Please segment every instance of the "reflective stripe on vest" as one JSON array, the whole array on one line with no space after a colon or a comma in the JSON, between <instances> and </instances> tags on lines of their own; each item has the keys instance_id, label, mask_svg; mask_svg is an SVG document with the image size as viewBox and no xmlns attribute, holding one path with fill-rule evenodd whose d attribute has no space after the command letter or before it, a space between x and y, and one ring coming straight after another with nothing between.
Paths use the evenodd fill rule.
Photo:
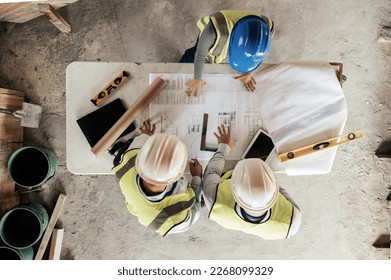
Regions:
<instances>
[{"instance_id":1,"label":"reflective stripe on vest","mask_svg":"<svg viewBox=\"0 0 391 280\"><path fill-rule=\"evenodd\" d=\"M275 239L285 239L288 235L291 223L293 212L293 206L284 196L279 193L278 196L277 201L271 209L271 215L267 221L259 224L248 222L243 219L236 213L235 208L236 202L233 196L231 188L231 181L229 178L218 185L216 199L209 215L210 219L213 220L222 226L229 229L242 231L246 233L255 235L263 238L272 240Z\"/></svg>"},{"instance_id":2,"label":"reflective stripe on vest","mask_svg":"<svg viewBox=\"0 0 391 280\"><path fill-rule=\"evenodd\" d=\"M265 21L269 23L270 28L272 29L273 24L271 20L265 16L264 16L259 13L250 11L238 10L223 10L219 12L212 15L203 17L197 21L197 26L200 30L200 36L206 25L211 21L212 21L214 28L216 32L216 39L214 45L210 48L208 56L208 60L212 63L220 63L227 58L230 35L233 28L236 22L242 18L246 16L251 15L261 16Z\"/></svg>"},{"instance_id":3,"label":"reflective stripe on vest","mask_svg":"<svg viewBox=\"0 0 391 280\"><path fill-rule=\"evenodd\" d=\"M134 215L138 217L138 221L145 226L156 231L163 236L167 234L173 226L181 223L187 219L188 211L194 204L195 200L195 192L189 187L186 192L167 196L160 201L153 202L148 200L139 190L137 182L137 172L135 166L135 159L140 149L135 149L124 154L122 162L111 170L116 176L120 187L126 201L128 210Z\"/></svg>"}]
</instances>

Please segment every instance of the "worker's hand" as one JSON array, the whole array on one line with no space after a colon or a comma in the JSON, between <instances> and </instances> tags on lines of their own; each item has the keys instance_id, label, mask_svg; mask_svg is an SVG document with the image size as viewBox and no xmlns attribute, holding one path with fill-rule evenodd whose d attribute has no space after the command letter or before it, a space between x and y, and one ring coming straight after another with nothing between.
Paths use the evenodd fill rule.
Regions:
<instances>
[{"instance_id":1,"label":"worker's hand","mask_svg":"<svg viewBox=\"0 0 391 280\"><path fill-rule=\"evenodd\" d=\"M140 128L140 134L146 134L150 136L152 136L155 132L156 128L155 124L152 124L152 126L149 120L147 122L146 120Z\"/></svg>"},{"instance_id":2,"label":"worker's hand","mask_svg":"<svg viewBox=\"0 0 391 280\"><path fill-rule=\"evenodd\" d=\"M191 159L190 163L189 164L189 169L192 176L197 176L201 178L202 176L202 166L198 160L196 159Z\"/></svg>"},{"instance_id":3,"label":"worker's hand","mask_svg":"<svg viewBox=\"0 0 391 280\"><path fill-rule=\"evenodd\" d=\"M195 80L193 79L189 81L185 84L187 87L186 92L187 96L191 96L194 94L195 98L196 97L200 94L200 89L202 86L206 86L206 83L202 80Z\"/></svg>"},{"instance_id":4,"label":"worker's hand","mask_svg":"<svg viewBox=\"0 0 391 280\"><path fill-rule=\"evenodd\" d=\"M241 80L243 83L245 87L248 92L254 92L256 88L256 82L252 75L250 74L245 73L241 75L234 78L236 80Z\"/></svg>"},{"instance_id":5,"label":"worker's hand","mask_svg":"<svg viewBox=\"0 0 391 280\"><path fill-rule=\"evenodd\" d=\"M226 128L225 127L224 125L220 125L219 127L218 125L218 135L215 131L214 134L218 141L218 144L223 143L229 145L230 148L232 148L235 146L235 142L232 140L231 133L231 129L230 127Z\"/></svg>"}]
</instances>

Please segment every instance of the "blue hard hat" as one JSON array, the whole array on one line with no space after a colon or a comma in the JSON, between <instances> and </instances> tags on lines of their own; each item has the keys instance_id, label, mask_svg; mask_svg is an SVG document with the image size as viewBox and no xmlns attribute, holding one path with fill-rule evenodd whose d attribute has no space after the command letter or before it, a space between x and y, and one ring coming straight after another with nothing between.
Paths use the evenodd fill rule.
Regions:
<instances>
[{"instance_id":1,"label":"blue hard hat","mask_svg":"<svg viewBox=\"0 0 391 280\"><path fill-rule=\"evenodd\" d=\"M271 40L271 32L268 24L262 17L250 15L242 18L235 24L232 30L228 50L228 57L230 66L235 70L242 73L249 73L257 69L267 55L269 51Z\"/></svg>"}]
</instances>

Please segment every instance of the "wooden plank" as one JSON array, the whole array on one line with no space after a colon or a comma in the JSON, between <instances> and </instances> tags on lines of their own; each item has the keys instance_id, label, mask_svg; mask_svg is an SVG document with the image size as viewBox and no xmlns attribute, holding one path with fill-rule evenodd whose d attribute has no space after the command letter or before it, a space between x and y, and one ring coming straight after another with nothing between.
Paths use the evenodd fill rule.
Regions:
<instances>
[{"instance_id":1,"label":"wooden plank","mask_svg":"<svg viewBox=\"0 0 391 280\"><path fill-rule=\"evenodd\" d=\"M23 2L21 3L34 2L46 2L51 0L2 0L2 2L7 3L18 3Z\"/></svg>"},{"instance_id":2,"label":"wooden plank","mask_svg":"<svg viewBox=\"0 0 391 280\"><path fill-rule=\"evenodd\" d=\"M7 3L1 3L0 6L0 16L4 15L8 13L19 9L25 5L22 3L15 3L11 4Z\"/></svg>"},{"instance_id":3,"label":"wooden plank","mask_svg":"<svg viewBox=\"0 0 391 280\"><path fill-rule=\"evenodd\" d=\"M60 31L65 33L69 33L71 32L71 28L69 24L50 4L38 4L39 11L55 25Z\"/></svg>"},{"instance_id":4,"label":"wooden plank","mask_svg":"<svg viewBox=\"0 0 391 280\"><path fill-rule=\"evenodd\" d=\"M20 124L22 120L12 115L7 115L3 113L0 113L1 114L0 119L0 145L1 149L5 149L9 144L16 143L22 143L23 141L23 126L22 128ZM8 152L11 150L6 150L4 151Z\"/></svg>"},{"instance_id":5,"label":"wooden plank","mask_svg":"<svg viewBox=\"0 0 391 280\"><path fill-rule=\"evenodd\" d=\"M60 260L62 246L62 242L64 233L64 229L54 229L53 232L51 240L51 243L49 256L48 260Z\"/></svg>"},{"instance_id":6,"label":"wooden plank","mask_svg":"<svg viewBox=\"0 0 391 280\"><path fill-rule=\"evenodd\" d=\"M23 98L19 96L12 95L8 95L0 94L0 104L1 108L9 109L13 110L15 109L19 109L23 108Z\"/></svg>"},{"instance_id":7,"label":"wooden plank","mask_svg":"<svg viewBox=\"0 0 391 280\"><path fill-rule=\"evenodd\" d=\"M23 129L20 125L20 119L12 115L0 113L0 146L2 150L10 143L19 143L23 142ZM16 91L0 88L0 108L8 109L13 110L21 109L23 107L24 97L24 93ZM5 152L10 152L9 150Z\"/></svg>"},{"instance_id":8,"label":"wooden plank","mask_svg":"<svg viewBox=\"0 0 391 280\"><path fill-rule=\"evenodd\" d=\"M23 143L9 143L6 145L1 145L0 156L0 189L0 196L6 196L11 193L14 193L15 189L15 184L10 178L8 173L7 166L8 160L12 153L23 146ZM1 204L0 207L2 207Z\"/></svg>"},{"instance_id":9,"label":"wooden plank","mask_svg":"<svg viewBox=\"0 0 391 280\"><path fill-rule=\"evenodd\" d=\"M4 195L1 194L0 199L0 218L8 211L15 206L20 204L20 197L19 193L15 192L11 192L13 193L7 193Z\"/></svg>"},{"instance_id":10,"label":"wooden plank","mask_svg":"<svg viewBox=\"0 0 391 280\"><path fill-rule=\"evenodd\" d=\"M27 0L22 3L0 3L0 21L23 23L39 16L41 16L38 6L38 4L44 2L51 5L54 9L58 9L67 5L79 1L77 0L59 0L55 1L45 0L37 2Z\"/></svg>"},{"instance_id":11,"label":"wooden plank","mask_svg":"<svg viewBox=\"0 0 391 280\"><path fill-rule=\"evenodd\" d=\"M9 210L20 203L20 194L15 191L15 184L9 176L7 166L8 160L11 154L15 151L23 146L23 143L8 143L6 146L1 144L0 149L0 218Z\"/></svg>"},{"instance_id":12,"label":"wooden plank","mask_svg":"<svg viewBox=\"0 0 391 280\"><path fill-rule=\"evenodd\" d=\"M64 194L60 194L56 203L55 207L51 216L46 230L42 239L36 255L34 260L42 260L42 258L44 254L50 239L50 237L54 229L56 223L59 217L64 204L66 199L66 195Z\"/></svg>"},{"instance_id":13,"label":"wooden plank","mask_svg":"<svg viewBox=\"0 0 391 280\"><path fill-rule=\"evenodd\" d=\"M20 4L15 4L11 6L5 7L4 8L0 13L0 20L2 21L15 22L23 22L22 19L17 18L17 14L21 12L31 12L30 18L33 18L39 16L39 12L36 8L36 4L26 3L18 3ZM4 4L2 5L6 5L8 4ZM15 19L16 17L16 21L14 21Z\"/></svg>"},{"instance_id":14,"label":"wooden plank","mask_svg":"<svg viewBox=\"0 0 391 280\"><path fill-rule=\"evenodd\" d=\"M0 94L4 94L13 95L17 96L22 97L24 98L25 94L24 93L19 91L13 90L2 88L0 88Z\"/></svg>"},{"instance_id":15,"label":"wooden plank","mask_svg":"<svg viewBox=\"0 0 391 280\"><path fill-rule=\"evenodd\" d=\"M0 217L7 211L20 203L20 197L19 193L15 192L15 184L8 175L7 165L10 155L15 151L23 146L23 127L20 126L20 119L8 114L0 113ZM12 90L0 88L0 107L13 110L22 108L22 106L24 99L24 93Z\"/></svg>"},{"instance_id":16,"label":"wooden plank","mask_svg":"<svg viewBox=\"0 0 391 280\"><path fill-rule=\"evenodd\" d=\"M343 64L338 62L329 62L331 66L339 67L338 68L338 70L336 70L336 74L340 84L342 87L342 83L343 84L345 80L344 81L343 68Z\"/></svg>"},{"instance_id":17,"label":"wooden plank","mask_svg":"<svg viewBox=\"0 0 391 280\"><path fill-rule=\"evenodd\" d=\"M19 23L23 23L27 21L40 16L41 15L36 6L35 5L31 5L31 7L24 7L24 8L17 11L15 11L11 14L9 14L4 17L4 21Z\"/></svg>"}]
</instances>

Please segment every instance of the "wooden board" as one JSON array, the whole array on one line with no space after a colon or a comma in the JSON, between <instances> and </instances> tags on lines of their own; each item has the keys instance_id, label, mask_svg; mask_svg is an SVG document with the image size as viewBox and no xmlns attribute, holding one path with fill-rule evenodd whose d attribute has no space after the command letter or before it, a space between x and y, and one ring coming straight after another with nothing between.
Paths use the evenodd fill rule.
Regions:
<instances>
[{"instance_id":1,"label":"wooden board","mask_svg":"<svg viewBox=\"0 0 391 280\"><path fill-rule=\"evenodd\" d=\"M47 227L43 236L39 247L35 257L35 260L42 260L42 258L44 254L55 226L58 219L66 199L66 195L64 194L60 194L58 198L54 209L51 216Z\"/></svg>"},{"instance_id":2,"label":"wooden board","mask_svg":"<svg viewBox=\"0 0 391 280\"><path fill-rule=\"evenodd\" d=\"M0 113L0 217L7 211L16 205L18 205L20 201L20 195L15 192L15 184L9 177L7 169L7 163L10 156L13 152L23 146L23 127L20 126L20 119L8 114ZM13 110L22 108L22 106L24 99L24 93L16 91L0 88L0 107Z\"/></svg>"},{"instance_id":3,"label":"wooden board","mask_svg":"<svg viewBox=\"0 0 391 280\"><path fill-rule=\"evenodd\" d=\"M42 15L41 14L38 7L38 3L46 3L51 5L55 9L57 9L78 1L79 0L55 0L51 1L51 0L36 2L29 2L26 0L26 2L18 3L0 3L0 21L11 22L22 23L35 18Z\"/></svg>"},{"instance_id":4,"label":"wooden board","mask_svg":"<svg viewBox=\"0 0 391 280\"><path fill-rule=\"evenodd\" d=\"M49 260L60 260L61 255L62 243L64 233L64 229L54 229L53 232L51 239L51 243L49 255Z\"/></svg>"},{"instance_id":5,"label":"wooden board","mask_svg":"<svg viewBox=\"0 0 391 280\"><path fill-rule=\"evenodd\" d=\"M71 28L68 22L56 11L54 7L49 4L38 4L39 12L55 25L61 32L67 33L71 33Z\"/></svg>"}]
</instances>

